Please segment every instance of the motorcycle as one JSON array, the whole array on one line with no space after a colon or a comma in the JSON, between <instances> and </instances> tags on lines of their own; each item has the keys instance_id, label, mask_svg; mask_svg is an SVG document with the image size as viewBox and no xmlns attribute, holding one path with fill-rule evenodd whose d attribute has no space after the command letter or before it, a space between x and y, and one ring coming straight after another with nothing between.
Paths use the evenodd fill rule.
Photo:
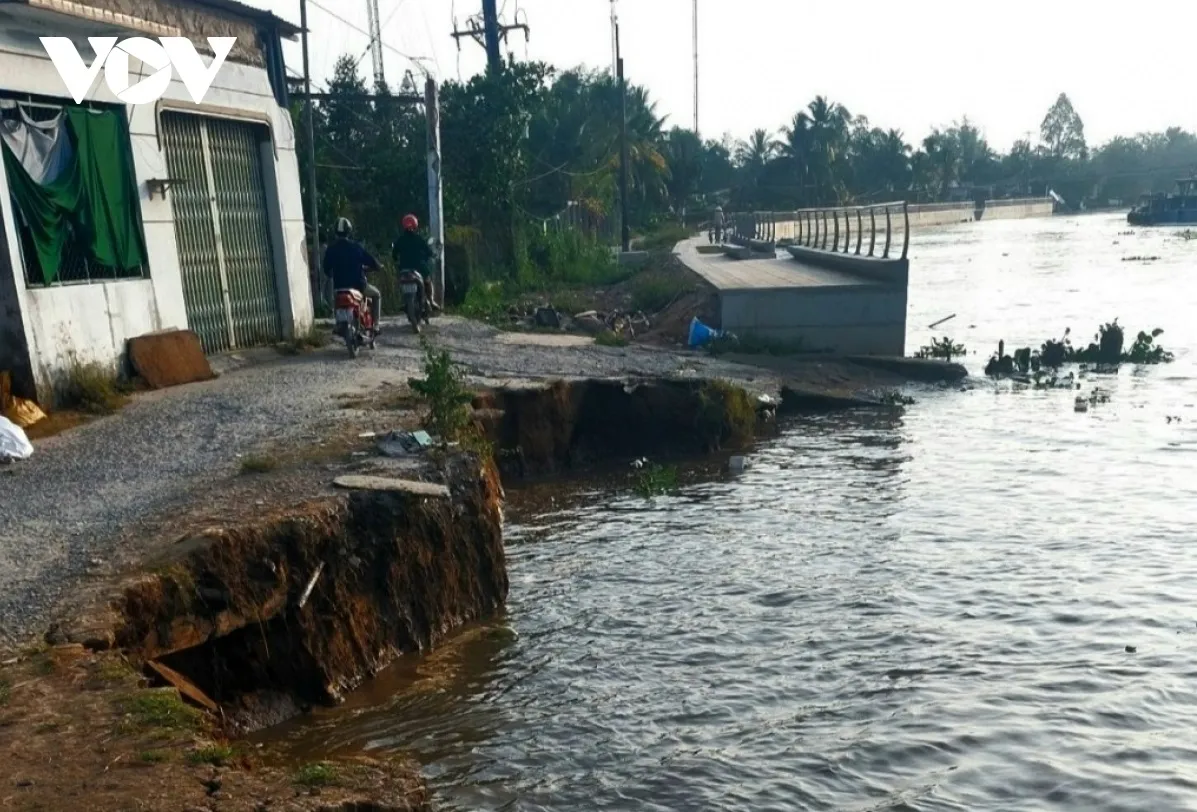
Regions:
<instances>
[{"instance_id":1,"label":"motorcycle","mask_svg":"<svg viewBox=\"0 0 1197 812\"><path fill-rule=\"evenodd\" d=\"M420 272L412 269L401 270L399 275L400 291L403 299L404 311L415 334L420 334L420 321L429 324L430 309L425 287L425 281Z\"/></svg>"},{"instance_id":2,"label":"motorcycle","mask_svg":"<svg viewBox=\"0 0 1197 812\"><path fill-rule=\"evenodd\" d=\"M351 358L355 358L362 345L375 350L375 324L365 297L361 292L355 289L339 289L334 292L334 303L335 314L334 333L344 339Z\"/></svg>"}]
</instances>

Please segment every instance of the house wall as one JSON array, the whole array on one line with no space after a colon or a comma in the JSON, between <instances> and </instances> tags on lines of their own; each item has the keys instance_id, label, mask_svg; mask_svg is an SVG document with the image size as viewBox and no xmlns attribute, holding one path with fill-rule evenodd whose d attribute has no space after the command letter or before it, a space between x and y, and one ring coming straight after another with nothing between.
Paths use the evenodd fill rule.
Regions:
<instances>
[{"instance_id":1,"label":"house wall","mask_svg":"<svg viewBox=\"0 0 1197 812\"><path fill-rule=\"evenodd\" d=\"M304 225L294 133L289 113L278 106L264 68L228 62L219 72L201 108L197 108L176 76L162 102L128 108L133 158L148 251L149 279L26 289L19 244L10 238L8 250L33 368L39 383L48 383L73 354L82 359L121 364L127 339L153 331L188 327L170 200L158 194L150 200L147 180L167 177L165 156L158 139L158 116L162 107L260 121L270 128L273 144L267 171L267 199L280 220L274 225L282 323L287 336L309 329L313 318L308 278ZM96 26L49 13L0 18L0 88L8 91L65 98L65 87L37 38L41 35L74 36L85 59L90 59L85 36L97 34ZM0 210L7 233L16 234L6 177L0 168ZM117 103L101 76L87 98L102 102ZM131 74L143 66L136 60L130 60Z\"/></svg>"},{"instance_id":2,"label":"house wall","mask_svg":"<svg viewBox=\"0 0 1197 812\"><path fill-rule=\"evenodd\" d=\"M32 398L36 393L29 362L22 311L8 253L0 250L0 372L11 372L14 392L19 397ZM0 220L0 248L5 245L5 226Z\"/></svg>"}]
</instances>

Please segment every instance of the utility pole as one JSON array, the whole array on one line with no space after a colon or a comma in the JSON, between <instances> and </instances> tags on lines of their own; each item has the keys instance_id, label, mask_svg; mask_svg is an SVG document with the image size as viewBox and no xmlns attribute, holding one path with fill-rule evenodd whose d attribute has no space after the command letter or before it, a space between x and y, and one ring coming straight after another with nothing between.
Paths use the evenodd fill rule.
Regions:
<instances>
[{"instance_id":1,"label":"utility pole","mask_svg":"<svg viewBox=\"0 0 1197 812\"><path fill-rule=\"evenodd\" d=\"M618 47L616 43L618 20L617 9L616 4L617 0L610 0L611 39L612 55L612 65L611 67L613 76L617 71L618 52L617 54Z\"/></svg>"},{"instance_id":2,"label":"utility pole","mask_svg":"<svg viewBox=\"0 0 1197 812\"><path fill-rule=\"evenodd\" d=\"M497 71L501 66L502 59L499 44L500 37L497 4L497 0L483 0L483 14L485 37L485 44L488 61L488 68L493 71Z\"/></svg>"},{"instance_id":3,"label":"utility pole","mask_svg":"<svg viewBox=\"0 0 1197 812\"><path fill-rule=\"evenodd\" d=\"M441 149L439 95L436 81L430 75L425 82L425 104L427 127L427 166L430 216L429 224L432 246L435 253L434 294L437 302L443 306L445 301L445 267L444 246L443 185L441 171Z\"/></svg>"},{"instance_id":4,"label":"utility pole","mask_svg":"<svg viewBox=\"0 0 1197 812\"><path fill-rule=\"evenodd\" d=\"M376 89L382 87L385 82L382 47L381 24L378 4L378 0L366 0L368 13L370 38L370 47L372 58L375 85Z\"/></svg>"},{"instance_id":5,"label":"utility pole","mask_svg":"<svg viewBox=\"0 0 1197 812\"><path fill-rule=\"evenodd\" d=\"M511 24L502 24L497 9L497 0L483 0L482 15L467 18L464 30L458 30L455 19L452 37L457 41L459 52L462 38L469 37L485 47L488 59L488 69L492 72L499 70L502 65L502 55L500 49L500 42L506 42L508 32L515 30L523 30L526 42L530 37L530 30L524 14L524 22L520 21L519 9L517 9L515 22Z\"/></svg>"},{"instance_id":6,"label":"utility pole","mask_svg":"<svg viewBox=\"0 0 1197 812\"><path fill-rule=\"evenodd\" d=\"M693 0L693 48L694 70L694 131L696 135L700 137L699 120L699 35L698 12L698 0Z\"/></svg>"},{"instance_id":7,"label":"utility pole","mask_svg":"<svg viewBox=\"0 0 1197 812\"><path fill-rule=\"evenodd\" d=\"M627 134L626 86L623 60L621 55L619 33L619 28L617 23L615 32L616 44L616 53L617 75L620 98L620 173L619 181L621 216L621 242L622 252L630 252L630 227L628 217L629 202L628 197L628 184L629 158Z\"/></svg>"},{"instance_id":8,"label":"utility pole","mask_svg":"<svg viewBox=\"0 0 1197 812\"><path fill-rule=\"evenodd\" d=\"M310 245L313 303L318 299L323 299L323 287L321 283L321 270L317 173L315 147L314 116L311 95L311 80L309 54L307 4L307 0L300 0L300 11L302 35L302 51L305 100L305 113L307 129L309 173L308 194L309 217L311 230Z\"/></svg>"}]
</instances>

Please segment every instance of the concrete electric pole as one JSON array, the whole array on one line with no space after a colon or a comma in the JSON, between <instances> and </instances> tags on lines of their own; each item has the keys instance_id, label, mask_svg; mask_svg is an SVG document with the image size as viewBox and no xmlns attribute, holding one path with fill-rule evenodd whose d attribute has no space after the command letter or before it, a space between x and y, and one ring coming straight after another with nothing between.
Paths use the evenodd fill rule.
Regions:
<instances>
[{"instance_id":1,"label":"concrete electric pole","mask_svg":"<svg viewBox=\"0 0 1197 812\"><path fill-rule=\"evenodd\" d=\"M628 214L629 210L629 153L627 135L626 87L623 61L620 48L618 23L615 30L617 77L620 96L620 172L619 179L621 218L621 246L624 253L630 252L630 227Z\"/></svg>"},{"instance_id":2,"label":"concrete electric pole","mask_svg":"<svg viewBox=\"0 0 1197 812\"><path fill-rule=\"evenodd\" d=\"M698 0L693 0L693 49L694 71L694 131L696 135L700 137L699 108L699 45Z\"/></svg>"},{"instance_id":3,"label":"concrete electric pole","mask_svg":"<svg viewBox=\"0 0 1197 812\"><path fill-rule=\"evenodd\" d=\"M506 41L508 32L515 30L523 30L526 40L530 38L530 29L526 21L521 22L518 8L515 23L505 25L500 19L497 8L497 0L482 0L482 15L467 19L464 30L459 30L454 20L454 30L451 36L457 41L459 50L461 38L470 37L484 47L487 53L488 69L493 72L499 70L502 65L502 56L499 43Z\"/></svg>"},{"instance_id":4,"label":"concrete electric pole","mask_svg":"<svg viewBox=\"0 0 1197 812\"><path fill-rule=\"evenodd\" d=\"M375 85L376 89L382 87L385 82L382 48L381 27L378 0L367 0L367 6L369 23L370 47L372 58Z\"/></svg>"}]
</instances>

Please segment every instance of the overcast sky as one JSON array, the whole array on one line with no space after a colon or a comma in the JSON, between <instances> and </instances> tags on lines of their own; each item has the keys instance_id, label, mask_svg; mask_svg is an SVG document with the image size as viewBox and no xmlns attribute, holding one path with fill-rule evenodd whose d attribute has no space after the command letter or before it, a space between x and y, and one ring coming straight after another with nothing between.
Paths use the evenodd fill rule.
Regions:
<instances>
[{"instance_id":1,"label":"overcast sky","mask_svg":"<svg viewBox=\"0 0 1197 812\"><path fill-rule=\"evenodd\" d=\"M1060 92L1067 92L1083 119L1090 146L1120 135L1178 125L1197 132L1196 56L1197 0L1156 0L1139 3L1096 3L1078 0L1004 0L986 3L963 0L700 0L700 121L703 137L744 136L757 127L777 130L817 94L824 94L881 127L901 129L909 141L919 141L935 126L946 126L967 115L999 150L1032 132L1036 138L1044 114ZM628 79L648 86L671 125L691 126L693 118L692 0L618 0ZM467 77L485 67L484 50L466 39L460 53L450 36L454 23L480 11L481 0L379 0L388 50L384 56L388 80L395 85L413 65L394 51L427 59L428 70L442 79ZM533 29L527 52L521 35L513 34L508 47L517 57L542 60L562 68L584 65L605 68L611 66L610 0L498 0L509 23L517 7ZM365 29L367 24L366 0L310 0L314 77L326 77L341 53L363 54L368 38L314 5L319 4ZM247 0L295 22L299 20L299 0ZM288 65L298 71L302 64L298 45L288 48ZM368 55L361 68L370 71Z\"/></svg>"}]
</instances>

